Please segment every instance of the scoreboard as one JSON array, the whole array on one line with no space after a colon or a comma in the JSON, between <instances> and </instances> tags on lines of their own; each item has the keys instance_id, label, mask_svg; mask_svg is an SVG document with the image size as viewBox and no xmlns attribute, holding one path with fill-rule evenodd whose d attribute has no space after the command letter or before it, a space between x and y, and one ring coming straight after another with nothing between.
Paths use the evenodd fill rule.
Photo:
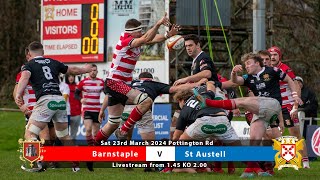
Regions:
<instances>
[{"instance_id":1,"label":"scoreboard","mask_svg":"<svg viewBox=\"0 0 320 180\"><path fill-rule=\"evenodd\" d=\"M106 24L105 19L105 5L104 0L42 0L41 19L41 37L44 48L45 56L51 58L56 59L62 62L69 63L94 62L105 62L105 48L106 44L105 31Z\"/></svg>"}]
</instances>

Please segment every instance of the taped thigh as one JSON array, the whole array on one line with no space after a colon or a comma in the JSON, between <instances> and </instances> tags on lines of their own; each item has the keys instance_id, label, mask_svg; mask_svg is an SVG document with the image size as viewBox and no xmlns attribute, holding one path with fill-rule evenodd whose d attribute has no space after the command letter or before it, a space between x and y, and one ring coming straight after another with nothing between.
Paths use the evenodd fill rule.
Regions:
<instances>
[{"instance_id":1,"label":"taped thigh","mask_svg":"<svg viewBox=\"0 0 320 180\"><path fill-rule=\"evenodd\" d=\"M148 94L146 93L141 93L137 96L136 96L133 102L135 104L140 104L144 102L148 97Z\"/></svg>"},{"instance_id":2,"label":"taped thigh","mask_svg":"<svg viewBox=\"0 0 320 180\"><path fill-rule=\"evenodd\" d=\"M39 127L34 125L35 124L31 124L27 127L27 131L28 130L33 133L37 135L38 136L41 130Z\"/></svg>"},{"instance_id":3,"label":"taped thigh","mask_svg":"<svg viewBox=\"0 0 320 180\"><path fill-rule=\"evenodd\" d=\"M117 124L121 122L121 117L119 116L115 116L109 115L108 120L109 123L113 124Z\"/></svg>"},{"instance_id":4,"label":"taped thigh","mask_svg":"<svg viewBox=\"0 0 320 180\"><path fill-rule=\"evenodd\" d=\"M55 130L56 135L59 139L60 138L67 136L69 133L68 128L65 129L61 131Z\"/></svg>"}]
</instances>

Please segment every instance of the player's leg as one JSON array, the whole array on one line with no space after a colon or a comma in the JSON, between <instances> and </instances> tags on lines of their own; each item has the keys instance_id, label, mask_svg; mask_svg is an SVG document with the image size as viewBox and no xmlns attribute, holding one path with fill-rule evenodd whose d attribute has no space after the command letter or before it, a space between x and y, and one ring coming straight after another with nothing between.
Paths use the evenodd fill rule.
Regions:
<instances>
[{"instance_id":1,"label":"player's leg","mask_svg":"<svg viewBox=\"0 0 320 180\"><path fill-rule=\"evenodd\" d=\"M212 117L210 122L211 124L211 126L215 126L215 127L219 126L220 127L224 127L225 131L214 133L213 135L218 143L221 145L230 146L241 146L241 143L235 131L231 125L227 116L219 116L217 117ZM230 174L234 174L235 172L235 168L233 162L228 162L228 173ZM215 162L214 165L215 165L214 172L223 173L223 171L221 167L221 162Z\"/></svg>"},{"instance_id":2,"label":"player's leg","mask_svg":"<svg viewBox=\"0 0 320 180\"><path fill-rule=\"evenodd\" d=\"M99 113L97 112L91 112L92 118L92 135L94 138L95 139L97 134L99 131L101 123L100 123L98 119Z\"/></svg>"},{"instance_id":3,"label":"player's leg","mask_svg":"<svg viewBox=\"0 0 320 180\"><path fill-rule=\"evenodd\" d=\"M264 97L259 97L258 100L259 113L254 113L258 115L258 120L257 118L253 118L251 123L250 126L250 145L257 146L259 146L261 142L262 138L265 134L266 133L266 129L270 124L277 120L281 110L280 104L276 99ZM251 177L253 172L257 173L260 176L271 176L271 174L262 170L257 162L248 162L245 170L241 177Z\"/></svg>"},{"instance_id":4,"label":"player's leg","mask_svg":"<svg viewBox=\"0 0 320 180\"><path fill-rule=\"evenodd\" d=\"M132 128L136 122L140 120L142 117L152 106L153 101L152 100L147 94L135 89L131 89L126 95L128 97L128 101L133 103L137 105L131 112L126 122L122 125L121 130L121 134L126 134L128 130Z\"/></svg>"},{"instance_id":5,"label":"player's leg","mask_svg":"<svg viewBox=\"0 0 320 180\"><path fill-rule=\"evenodd\" d=\"M96 142L99 143L103 140L107 140L116 129L118 128L121 121L121 115L124 109L124 105L123 105L119 103L119 104L108 106L108 123L103 126L99 131L96 136ZM110 97L109 100L111 99Z\"/></svg>"},{"instance_id":6,"label":"player's leg","mask_svg":"<svg viewBox=\"0 0 320 180\"><path fill-rule=\"evenodd\" d=\"M119 81L115 81L110 79L106 79L105 84L104 93L109 95L108 102L108 123L103 126L99 131L97 134L95 140L99 145L102 140L107 140L110 136L118 127L121 121L121 116L123 112L124 108L125 105L128 99L126 95L132 88L127 85L124 83Z\"/></svg>"},{"instance_id":7,"label":"player's leg","mask_svg":"<svg viewBox=\"0 0 320 180\"><path fill-rule=\"evenodd\" d=\"M70 121L70 135L73 140L75 140L77 135L78 130L80 125L81 117L80 115L76 116L71 116Z\"/></svg>"},{"instance_id":8,"label":"player's leg","mask_svg":"<svg viewBox=\"0 0 320 180\"><path fill-rule=\"evenodd\" d=\"M85 111L84 114L84 118L83 122L85 127L85 134L86 140L88 145L90 146L94 144L94 138L92 134L92 123L93 125L92 115L90 111Z\"/></svg>"},{"instance_id":9,"label":"player's leg","mask_svg":"<svg viewBox=\"0 0 320 180\"><path fill-rule=\"evenodd\" d=\"M208 106L212 107L221 108L228 110L231 110L236 109L239 107L241 107L253 113L254 114L258 114L259 110L258 105L259 107L259 103L258 98L260 97L246 97L233 99L223 100L214 100L202 97L195 89L193 91L197 99L201 104L202 107Z\"/></svg>"},{"instance_id":10,"label":"player's leg","mask_svg":"<svg viewBox=\"0 0 320 180\"><path fill-rule=\"evenodd\" d=\"M138 131L142 139L143 140L148 141L155 140L155 132L154 125L152 117L152 113L149 109L143 116L141 120L137 122L137 125Z\"/></svg>"},{"instance_id":11,"label":"player's leg","mask_svg":"<svg viewBox=\"0 0 320 180\"><path fill-rule=\"evenodd\" d=\"M181 136L180 135L179 141L184 141L197 140L195 139L189 135L187 131L188 129L189 133L193 131L192 129L196 128L195 127L191 125L191 126L188 127L187 129L187 130L185 130ZM176 168L172 169L172 172L176 172L177 173L182 172L193 173L197 173L196 169L194 168Z\"/></svg>"},{"instance_id":12,"label":"player's leg","mask_svg":"<svg viewBox=\"0 0 320 180\"><path fill-rule=\"evenodd\" d=\"M288 128L289 134L296 137L300 140L302 137L300 133L299 120L300 119L292 119L289 112L291 111L292 107L293 106L287 106L287 107L282 109L282 111L284 122L285 127ZM304 169L305 168L310 168L308 157L307 148L305 142L303 143L304 147L301 153L303 157L302 160Z\"/></svg>"},{"instance_id":13,"label":"player's leg","mask_svg":"<svg viewBox=\"0 0 320 180\"><path fill-rule=\"evenodd\" d=\"M55 111L50 110L48 107L48 103L50 102L50 98L47 96L42 96L37 102L35 106L34 107L33 112L30 117L28 123L26 127L25 135L25 139L29 139L27 140L33 139L37 139L40 133L40 131L47 127L47 123L50 122L51 119L55 112Z\"/></svg>"},{"instance_id":14,"label":"player's leg","mask_svg":"<svg viewBox=\"0 0 320 180\"><path fill-rule=\"evenodd\" d=\"M73 140L72 139L69 134L68 123L67 113L65 109L63 110L56 110L56 112L52 118L53 123L54 121L54 126L56 137L61 141L63 145L68 145L72 146L75 145ZM77 172L80 171L79 164L79 162L72 162L72 170L73 172Z\"/></svg>"}]
</instances>

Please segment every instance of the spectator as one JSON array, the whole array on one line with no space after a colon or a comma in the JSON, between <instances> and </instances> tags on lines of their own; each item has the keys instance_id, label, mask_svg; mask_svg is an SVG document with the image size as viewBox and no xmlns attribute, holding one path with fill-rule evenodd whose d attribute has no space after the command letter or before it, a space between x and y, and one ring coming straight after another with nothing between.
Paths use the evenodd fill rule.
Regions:
<instances>
[{"instance_id":1,"label":"spectator","mask_svg":"<svg viewBox=\"0 0 320 180\"><path fill-rule=\"evenodd\" d=\"M303 113L305 114L301 116L307 117L311 117L315 118L317 117L318 101L315 92L309 88L304 85L303 78L299 77L301 76L296 76L295 80L297 80L300 88L301 88L301 98L304 103L303 105L299 105L299 110L301 110L300 114L301 113ZM308 120L306 121L305 121L303 129L303 136L306 140L306 135L307 125L311 124L310 123L310 121ZM317 124L316 120L312 120L312 125L317 125Z\"/></svg>"}]
</instances>

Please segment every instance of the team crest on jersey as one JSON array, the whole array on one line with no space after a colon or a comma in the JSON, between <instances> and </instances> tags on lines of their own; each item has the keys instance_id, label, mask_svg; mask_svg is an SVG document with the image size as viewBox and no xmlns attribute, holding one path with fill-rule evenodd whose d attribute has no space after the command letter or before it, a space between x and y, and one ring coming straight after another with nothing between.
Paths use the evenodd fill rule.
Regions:
<instances>
[{"instance_id":1,"label":"team crest on jersey","mask_svg":"<svg viewBox=\"0 0 320 180\"><path fill-rule=\"evenodd\" d=\"M19 141L18 141L20 145L21 146L19 150L21 154L20 157L21 160L25 162L25 161L29 161L30 163L30 167L32 168L34 164L32 164L36 161L42 160L43 158L43 156L41 156L41 144L43 144L46 142L42 139L41 141L35 140L25 140L19 139Z\"/></svg>"},{"instance_id":2,"label":"team crest on jersey","mask_svg":"<svg viewBox=\"0 0 320 180\"><path fill-rule=\"evenodd\" d=\"M297 170L301 168L301 164L302 156L299 151L303 149L303 145L304 139L298 140L296 137L292 136L283 136L276 139L273 139L274 144L273 145L273 149L278 151L275 156L275 168L279 168L277 169L280 170L285 167L291 167Z\"/></svg>"},{"instance_id":3,"label":"team crest on jersey","mask_svg":"<svg viewBox=\"0 0 320 180\"><path fill-rule=\"evenodd\" d=\"M270 81L270 77L269 74L265 74L263 75L264 81Z\"/></svg>"}]
</instances>

